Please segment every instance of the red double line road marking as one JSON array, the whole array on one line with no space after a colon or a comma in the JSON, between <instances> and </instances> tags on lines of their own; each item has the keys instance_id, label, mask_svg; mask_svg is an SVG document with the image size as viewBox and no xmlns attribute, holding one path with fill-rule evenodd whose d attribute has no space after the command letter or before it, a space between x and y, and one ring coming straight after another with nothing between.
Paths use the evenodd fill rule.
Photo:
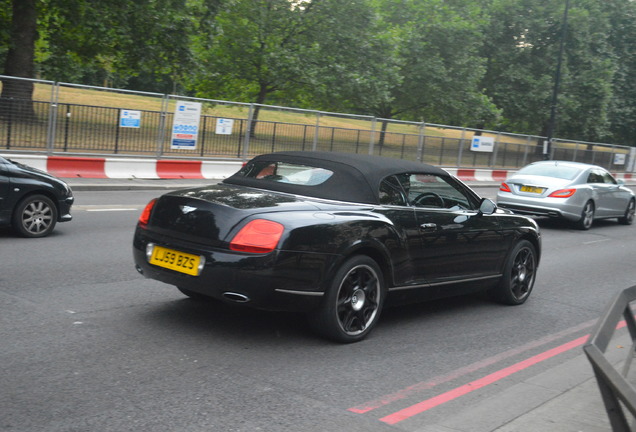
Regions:
<instances>
[{"instance_id":1,"label":"red double line road marking","mask_svg":"<svg viewBox=\"0 0 636 432\"><path fill-rule=\"evenodd\" d=\"M389 424L395 424L435 407L455 399L466 394L484 387L527 368L585 343L589 336L587 335L532 357L496 372L442 394L416 404L380 419L382 421Z\"/></svg>"},{"instance_id":2,"label":"red double line road marking","mask_svg":"<svg viewBox=\"0 0 636 432\"><path fill-rule=\"evenodd\" d=\"M548 359L582 345L587 341L590 335L586 335L534 356L476 380L434 397L428 399L384 417L379 420L389 424L395 424L469 393L484 387ZM365 413L398 400L405 398L411 394L434 386L474 370L481 368L510 356L514 353L518 353L562 336L592 325L596 321L590 321L526 345L516 350L510 350L502 354L462 369L458 372L430 382L420 383L376 401L371 402L361 406L350 408L349 411L359 413ZM617 329L625 326L625 321L618 323Z\"/></svg>"},{"instance_id":3,"label":"red double line road marking","mask_svg":"<svg viewBox=\"0 0 636 432\"><path fill-rule=\"evenodd\" d=\"M435 377L428 381L418 383L396 392L348 409L348 411L360 414L364 414L373 410L389 404L409 397L444 383L460 378L465 375L473 373L479 370L497 363L511 357L519 355L527 351L531 350L589 328L597 321L595 319L544 337L523 345L503 352L491 357L458 369L446 375Z\"/></svg>"}]
</instances>

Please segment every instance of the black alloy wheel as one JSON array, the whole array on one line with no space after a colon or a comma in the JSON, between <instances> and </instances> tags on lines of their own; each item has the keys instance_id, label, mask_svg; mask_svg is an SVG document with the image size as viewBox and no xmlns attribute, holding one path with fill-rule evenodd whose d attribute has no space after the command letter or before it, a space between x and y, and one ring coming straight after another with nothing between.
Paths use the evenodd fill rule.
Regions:
<instances>
[{"instance_id":1,"label":"black alloy wheel","mask_svg":"<svg viewBox=\"0 0 636 432\"><path fill-rule=\"evenodd\" d=\"M368 256L360 255L348 259L339 269L332 280L329 288L325 294L324 302L321 308L310 316L310 324L316 332L328 338L339 342L348 343L360 341L368 335L379 319L385 295L385 289L382 273L376 262Z\"/></svg>"},{"instance_id":2,"label":"black alloy wheel","mask_svg":"<svg viewBox=\"0 0 636 432\"><path fill-rule=\"evenodd\" d=\"M624 225L630 225L633 223L636 209L636 203L634 199L631 199L628 204L627 208L623 217L618 218L619 223L620 223Z\"/></svg>"},{"instance_id":3,"label":"black alloy wheel","mask_svg":"<svg viewBox=\"0 0 636 432\"><path fill-rule=\"evenodd\" d=\"M58 211L53 201L46 196L42 195L30 195L19 202L14 211L12 223L14 228L21 236L33 238L48 236L53 230L56 224Z\"/></svg>"},{"instance_id":4,"label":"black alloy wheel","mask_svg":"<svg viewBox=\"0 0 636 432\"><path fill-rule=\"evenodd\" d=\"M499 284L492 291L494 298L502 303L512 305L519 305L524 303L528 299L533 288L536 277L537 265L537 255L535 247L528 240L523 240L516 244L507 260L503 276Z\"/></svg>"}]
</instances>

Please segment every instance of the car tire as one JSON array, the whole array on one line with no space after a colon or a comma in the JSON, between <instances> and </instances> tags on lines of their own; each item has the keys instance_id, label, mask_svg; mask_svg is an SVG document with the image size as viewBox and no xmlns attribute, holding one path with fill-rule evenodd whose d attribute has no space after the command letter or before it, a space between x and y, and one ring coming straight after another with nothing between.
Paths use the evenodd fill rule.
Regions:
<instances>
[{"instance_id":1,"label":"car tire","mask_svg":"<svg viewBox=\"0 0 636 432\"><path fill-rule=\"evenodd\" d=\"M592 226L594 220L594 216L595 210L594 204L590 199L585 205L582 210L581 217L575 224L576 228L583 230L589 230Z\"/></svg>"},{"instance_id":2,"label":"car tire","mask_svg":"<svg viewBox=\"0 0 636 432\"><path fill-rule=\"evenodd\" d=\"M327 338L338 342L349 343L361 341L368 335L378 322L386 293L383 275L376 261L365 255L358 255L350 258L342 264L333 277L325 294L322 306L309 316L310 325L315 332Z\"/></svg>"},{"instance_id":3,"label":"car tire","mask_svg":"<svg viewBox=\"0 0 636 432\"><path fill-rule=\"evenodd\" d=\"M537 263L538 263L536 250L533 244L526 240L522 240L515 245L507 259L502 278L497 286L491 290L492 297L498 302L510 305L519 305L524 303L528 298L532 291L536 277Z\"/></svg>"},{"instance_id":4,"label":"car tire","mask_svg":"<svg viewBox=\"0 0 636 432\"><path fill-rule=\"evenodd\" d=\"M52 200L44 195L37 194L25 197L16 207L12 217L12 225L19 235L24 237L35 238L44 237L50 234L53 230L57 222L58 212L57 208Z\"/></svg>"},{"instance_id":5,"label":"car tire","mask_svg":"<svg viewBox=\"0 0 636 432\"><path fill-rule=\"evenodd\" d=\"M628 204L627 208L623 217L618 218L619 223L625 225L632 225L634 219L636 208L636 203L634 199L631 199Z\"/></svg>"},{"instance_id":6,"label":"car tire","mask_svg":"<svg viewBox=\"0 0 636 432\"><path fill-rule=\"evenodd\" d=\"M194 291L181 287L176 286L178 287L176 288L183 294L193 300L198 301L207 301L211 299L210 297L204 295Z\"/></svg>"}]
</instances>

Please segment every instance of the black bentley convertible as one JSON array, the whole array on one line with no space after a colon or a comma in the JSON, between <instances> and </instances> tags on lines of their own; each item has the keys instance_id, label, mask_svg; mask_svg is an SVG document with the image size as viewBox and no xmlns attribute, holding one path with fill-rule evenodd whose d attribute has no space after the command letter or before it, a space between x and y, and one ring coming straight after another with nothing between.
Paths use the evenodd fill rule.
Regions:
<instances>
[{"instance_id":1,"label":"black bentley convertible","mask_svg":"<svg viewBox=\"0 0 636 432\"><path fill-rule=\"evenodd\" d=\"M467 186L440 168L415 162L363 155L315 152L281 152L255 157L236 173L219 184L171 192L151 201L142 213L134 235L133 248L137 271L146 276L175 286L186 295L195 299L213 298L263 309L306 312L311 326L321 335L342 342L363 340L377 323L384 303L412 302L487 289L497 301L513 305L524 304L532 290L540 257L541 241L537 225L532 219L499 209L490 199L482 199Z\"/></svg>"}]
</instances>

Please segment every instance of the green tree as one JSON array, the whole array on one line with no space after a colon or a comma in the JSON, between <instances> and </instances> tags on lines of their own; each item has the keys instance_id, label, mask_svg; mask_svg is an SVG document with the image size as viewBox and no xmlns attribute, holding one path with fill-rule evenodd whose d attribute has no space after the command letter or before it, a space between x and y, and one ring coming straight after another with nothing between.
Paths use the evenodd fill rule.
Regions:
<instances>
[{"instance_id":1,"label":"green tree","mask_svg":"<svg viewBox=\"0 0 636 432\"><path fill-rule=\"evenodd\" d=\"M4 74L13 76L27 78L32 78L34 73L35 41L37 37L37 17L36 0L12 0L11 5L12 14L10 30L8 37L9 44L5 59ZM18 111L18 118L25 119L31 118L34 114L31 102L33 90L33 83L29 81L13 80L4 80L2 88L0 110L0 115L5 115L10 111Z\"/></svg>"},{"instance_id":2,"label":"green tree","mask_svg":"<svg viewBox=\"0 0 636 432\"><path fill-rule=\"evenodd\" d=\"M612 84L613 93L608 116L611 122L609 140L623 145L636 146L636 81L634 77L636 73L636 3L630 0L607 0L606 4L609 12L610 22L610 37L609 42L613 48L616 61L616 71Z\"/></svg>"},{"instance_id":3,"label":"green tree","mask_svg":"<svg viewBox=\"0 0 636 432\"><path fill-rule=\"evenodd\" d=\"M504 130L546 136L549 121L551 102L562 31L565 2L546 2L542 0L493 0L490 8L491 20L482 55L486 60L487 71L482 83L488 95L502 111L502 121L498 126ZM608 41L608 21L604 8L605 0L578 0L571 3L565 45L557 107L556 136L566 136L573 139L596 140L606 135L608 106L611 96L611 82L614 70L613 56Z\"/></svg>"},{"instance_id":4,"label":"green tree","mask_svg":"<svg viewBox=\"0 0 636 432\"><path fill-rule=\"evenodd\" d=\"M363 63L361 58L370 52L365 48L372 36L363 30L373 17L364 0L352 0L345 2L334 0L319 0L291 2L287 0L235 0L216 16L215 32L205 38L197 38L197 51L200 56L200 69L193 82L193 86L199 96L221 99L228 99L259 104L291 104L303 106L311 101L315 105L335 107L343 105L334 102L350 96L354 87L361 90L372 87L372 77L354 65ZM357 87L346 84L352 82L364 83ZM258 119L258 104L253 115Z\"/></svg>"},{"instance_id":5,"label":"green tree","mask_svg":"<svg viewBox=\"0 0 636 432\"><path fill-rule=\"evenodd\" d=\"M375 0L373 4L380 19L378 27L382 29L379 37L389 47L384 49L384 59L380 67L394 72L395 77L381 81L383 92L378 92L375 100L353 99L361 111L365 111L383 119L397 119L461 125L480 123L498 117L496 108L483 93L479 85L484 72L484 65L478 54L483 38L484 12L477 4L460 1L436 0ZM382 122L382 131L387 130L387 120Z\"/></svg>"},{"instance_id":6,"label":"green tree","mask_svg":"<svg viewBox=\"0 0 636 432\"><path fill-rule=\"evenodd\" d=\"M0 38L8 41L9 48L5 63L5 74L22 77L34 78L36 73L45 78L58 81L68 81L96 85L109 85L124 86L132 77L143 77L136 82L151 88L156 82L172 84L169 89L173 91L193 64L190 49L193 31L204 31L222 0L102 0L98 2L91 0L13 0L12 18L14 23L14 31L8 38L0 30Z\"/></svg>"}]
</instances>

